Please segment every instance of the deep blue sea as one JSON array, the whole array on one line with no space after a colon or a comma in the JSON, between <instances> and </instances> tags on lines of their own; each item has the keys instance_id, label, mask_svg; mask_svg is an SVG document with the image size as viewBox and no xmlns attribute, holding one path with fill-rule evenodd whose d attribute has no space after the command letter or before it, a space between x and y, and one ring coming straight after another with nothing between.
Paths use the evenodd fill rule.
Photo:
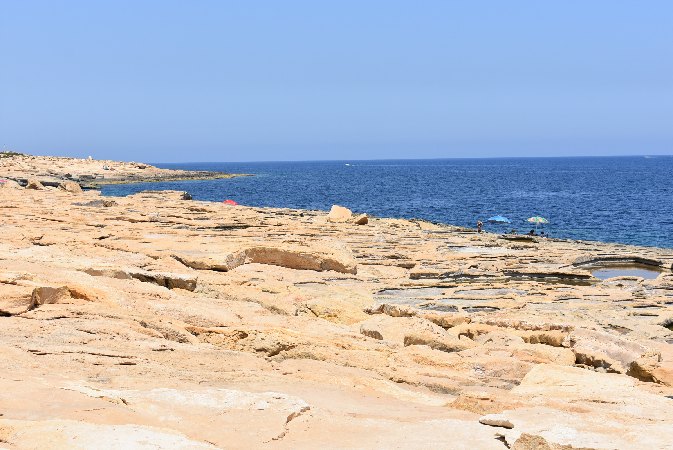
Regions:
<instances>
[{"instance_id":1,"label":"deep blue sea","mask_svg":"<svg viewBox=\"0 0 673 450\"><path fill-rule=\"evenodd\" d=\"M673 248L673 156L640 157L588 157L354 161L155 164L160 167L245 173L255 176L219 180L153 183L107 186L103 188L103 195L125 195L147 189L174 189L188 191L197 200L221 201L229 198L245 205L327 210L335 203L379 217L417 218L457 225L474 227L477 220L500 214L512 220L512 225L486 225L486 230L500 232L514 228L523 233L533 228L525 219L538 215L550 220L543 229L553 237L613 242Z\"/></svg>"}]
</instances>

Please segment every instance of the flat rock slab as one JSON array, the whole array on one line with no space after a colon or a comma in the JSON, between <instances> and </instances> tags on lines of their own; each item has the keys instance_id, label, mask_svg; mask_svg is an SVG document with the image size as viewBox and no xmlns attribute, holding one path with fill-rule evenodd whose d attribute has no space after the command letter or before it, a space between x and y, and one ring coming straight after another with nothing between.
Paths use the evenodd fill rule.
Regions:
<instances>
[{"instance_id":1,"label":"flat rock slab","mask_svg":"<svg viewBox=\"0 0 673 450\"><path fill-rule=\"evenodd\" d=\"M2 429L1 441L9 444L14 448L36 449L47 448L58 450L73 449L87 450L92 448L108 450L127 449L158 449L215 450L217 446L191 439L184 435L171 430L148 426L129 424L101 424L70 420L23 421L0 419L0 425Z\"/></svg>"},{"instance_id":2,"label":"flat rock slab","mask_svg":"<svg viewBox=\"0 0 673 450\"><path fill-rule=\"evenodd\" d=\"M296 246L280 245L276 246L258 245L252 246L242 245L238 247L231 247L223 248L217 253L215 248L205 251L185 250L173 252L171 256L189 267L200 270L230 271L246 263L254 263L278 266L299 270L332 271L353 274L357 273L357 264L352 255L347 249L338 247L330 248L325 245L314 245Z\"/></svg>"},{"instance_id":3,"label":"flat rock slab","mask_svg":"<svg viewBox=\"0 0 673 450\"><path fill-rule=\"evenodd\" d=\"M670 399L646 391L638 387L635 379L614 374L601 374L578 368L543 364L534 367L524 378L519 386L513 389L513 394L530 400L535 406L504 411L501 415L513 424L513 430L502 432L511 445L524 433L540 436L549 442L560 445L570 445L576 448L598 448L602 449L625 448L670 448L670 440L665 430L669 429L673 414Z\"/></svg>"},{"instance_id":4,"label":"flat rock slab","mask_svg":"<svg viewBox=\"0 0 673 450\"><path fill-rule=\"evenodd\" d=\"M299 398L276 392L250 392L228 389L184 389L158 388L146 391L128 390L105 390L93 389L83 386L69 386L68 388L95 398L103 398L122 403L132 409L137 421L139 416L160 426L178 430L187 435L197 433L210 442L219 447L227 447L233 440L242 439L250 445L260 445L284 434L287 425L293 420L310 410L310 406Z\"/></svg>"}]
</instances>

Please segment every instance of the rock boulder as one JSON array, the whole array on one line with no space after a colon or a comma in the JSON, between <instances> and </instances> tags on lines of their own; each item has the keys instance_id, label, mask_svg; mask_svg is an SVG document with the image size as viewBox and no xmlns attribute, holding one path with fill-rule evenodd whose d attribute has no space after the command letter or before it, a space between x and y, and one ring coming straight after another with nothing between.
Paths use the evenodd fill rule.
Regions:
<instances>
[{"instance_id":1,"label":"rock boulder","mask_svg":"<svg viewBox=\"0 0 673 450\"><path fill-rule=\"evenodd\" d=\"M328 216L328 221L337 223L346 222L352 219L352 211L347 208L337 205L333 205Z\"/></svg>"},{"instance_id":2,"label":"rock boulder","mask_svg":"<svg viewBox=\"0 0 673 450\"><path fill-rule=\"evenodd\" d=\"M58 186L59 189L68 192L72 193L77 194L82 192L81 186L77 183L73 181L62 181Z\"/></svg>"},{"instance_id":3,"label":"rock boulder","mask_svg":"<svg viewBox=\"0 0 673 450\"><path fill-rule=\"evenodd\" d=\"M22 187L16 181L8 179L0 179L0 188L11 189L21 189Z\"/></svg>"},{"instance_id":4,"label":"rock boulder","mask_svg":"<svg viewBox=\"0 0 673 450\"><path fill-rule=\"evenodd\" d=\"M50 287L38 287L33 290L31 298L30 310L45 304L67 303L73 299L67 286L57 287L58 288Z\"/></svg>"},{"instance_id":5,"label":"rock boulder","mask_svg":"<svg viewBox=\"0 0 673 450\"><path fill-rule=\"evenodd\" d=\"M394 317L381 314L372 317L360 324L360 333L366 336L405 346L418 345L425 345L437 350L449 352L461 351L470 347L471 342L449 334L442 328L424 319L417 317Z\"/></svg>"},{"instance_id":6,"label":"rock boulder","mask_svg":"<svg viewBox=\"0 0 673 450\"><path fill-rule=\"evenodd\" d=\"M268 246L263 245L250 248L245 251L247 262L254 263L274 265L295 269L303 270L326 271L332 270L337 272L354 274L357 273L356 263L351 253L345 249L339 248L324 248L321 246Z\"/></svg>"},{"instance_id":7,"label":"rock boulder","mask_svg":"<svg viewBox=\"0 0 673 450\"><path fill-rule=\"evenodd\" d=\"M42 190L46 188L44 186L38 179L32 178L30 180L29 178L27 185L26 184L26 189Z\"/></svg>"},{"instance_id":8,"label":"rock boulder","mask_svg":"<svg viewBox=\"0 0 673 450\"><path fill-rule=\"evenodd\" d=\"M369 219L367 215L365 214L360 214L353 219L353 222L358 225L364 225L368 224Z\"/></svg>"}]
</instances>

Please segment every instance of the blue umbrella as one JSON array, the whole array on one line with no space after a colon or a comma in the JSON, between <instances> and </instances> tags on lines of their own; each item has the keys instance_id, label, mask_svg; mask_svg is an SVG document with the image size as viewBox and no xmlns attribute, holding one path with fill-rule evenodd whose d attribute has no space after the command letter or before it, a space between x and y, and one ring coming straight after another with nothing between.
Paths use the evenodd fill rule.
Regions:
<instances>
[{"instance_id":1,"label":"blue umbrella","mask_svg":"<svg viewBox=\"0 0 673 450\"><path fill-rule=\"evenodd\" d=\"M500 215L499 215L488 218L487 221L490 223L511 223L511 220L507 218Z\"/></svg>"}]
</instances>

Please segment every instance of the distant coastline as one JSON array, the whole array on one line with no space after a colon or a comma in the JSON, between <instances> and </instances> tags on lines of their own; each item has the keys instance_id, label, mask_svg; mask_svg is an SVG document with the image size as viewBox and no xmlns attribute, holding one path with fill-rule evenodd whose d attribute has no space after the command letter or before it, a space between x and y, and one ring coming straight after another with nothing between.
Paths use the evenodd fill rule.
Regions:
<instances>
[{"instance_id":1,"label":"distant coastline","mask_svg":"<svg viewBox=\"0 0 673 450\"><path fill-rule=\"evenodd\" d=\"M0 177L14 181L23 186L27 185L31 179L35 179L45 186L57 187L62 181L72 181L78 183L83 189L98 189L102 186L137 183L171 182L193 180L209 180L233 178L240 176L248 176L248 174L238 174L215 171L167 169L159 168L150 164L135 162L124 162L109 160L97 160L90 157L85 159L77 158L30 155L16 152L0 152Z\"/></svg>"}]
</instances>

